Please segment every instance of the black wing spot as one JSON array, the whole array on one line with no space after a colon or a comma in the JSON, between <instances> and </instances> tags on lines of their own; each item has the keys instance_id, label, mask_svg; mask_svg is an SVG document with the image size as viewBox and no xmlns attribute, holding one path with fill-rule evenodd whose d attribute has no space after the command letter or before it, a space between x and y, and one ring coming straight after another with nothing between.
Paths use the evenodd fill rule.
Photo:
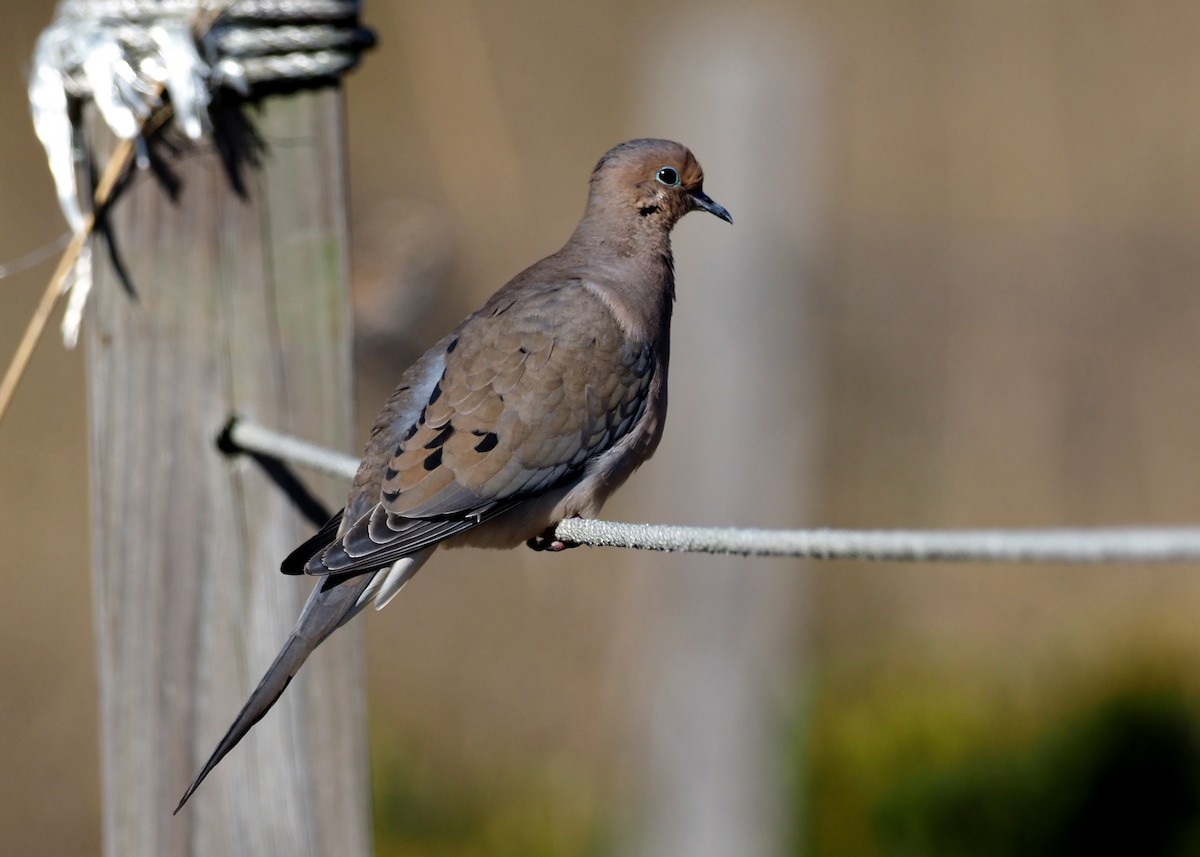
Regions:
<instances>
[{"instance_id":1,"label":"black wing spot","mask_svg":"<svg viewBox=\"0 0 1200 857\"><path fill-rule=\"evenodd\" d=\"M418 428L418 424L414 423L408 428L401 442L406 442L414 436ZM397 452L398 455L403 447L400 447ZM422 422L423 420L423 413L422 415Z\"/></svg>"},{"instance_id":2,"label":"black wing spot","mask_svg":"<svg viewBox=\"0 0 1200 857\"><path fill-rule=\"evenodd\" d=\"M425 449L433 449L440 448L449 438L453 434L455 430L452 424L448 423L435 437L424 446Z\"/></svg>"},{"instance_id":3,"label":"black wing spot","mask_svg":"<svg viewBox=\"0 0 1200 857\"><path fill-rule=\"evenodd\" d=\"M480 441L474 448L475 452L485 453L495 448L498 444L499 439L497 434L493 432L485 432Z\"/></svg>"},{"instance_id":4,"label":"black wing spot","mask_svg":"<svg viewBox=\"0 0 1200 857\"><path fill-rule=\"evenodd\" d=\"M442 396L442 389L439 381L434 387L431 393L428 404L434 404ZM424 409L421 413L424 414Z\"/></svg>"},{"instance_id":5,"label":"black wing spot","mask_svg":"<svg viewBox=\"0 0 1200 857\"><path fill-rule=\"evenodd\" d=\"M460 339L456 336L447 346L446 353L452 353L456 348Z\"/></svg>"},{"instance_id":6,"label":"black wing spot","mask_svg":"<svg viewBox=\"0 0 1200 857\"><path fill-rule=\"evenodd\" d=\"M388 502L394 502L401 496L401 489L396 489L391 491L383 491L382 494L383 499Z\"/></svg>"},{"instance_id":7,"label":"black wing spot","mask_svg":"<svg viewBox=\"0 0 1200 857\"><path fill-rule=\"evenodd\" d=\"M443 454L442 448L438 447L435 451L428 456L423 462L423 466L426 471L432 471L441 465Z\"/></svg>"},{"instance_id":8,"label":"black wing spot","mask_svg":"<svg viewBox=\"0 0 1200 857\"><path fill-rule=\"evenodd\" d=\"M385 481L390 481L398 475L398 471L390 466L388 466L385 471L384 478Z\"/></svg>"},{"instance_id":9,"label":"black wing spot","mask_svg":"<svg viewBox=\"0 0 1200 857\"><path fill-rule=\"evenodd\" d=\"M530 354L529 353L529 349L523 346L520 346L518 350L521 354L526 355Z\"/></svg>"}]
</instances>

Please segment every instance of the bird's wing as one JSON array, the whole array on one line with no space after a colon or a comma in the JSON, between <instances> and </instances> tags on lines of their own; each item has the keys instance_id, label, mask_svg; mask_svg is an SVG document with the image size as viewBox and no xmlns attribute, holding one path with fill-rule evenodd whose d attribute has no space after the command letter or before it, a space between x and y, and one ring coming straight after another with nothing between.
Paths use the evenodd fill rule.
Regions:
<instances>
[{"instance_id":1,"label":"bird's wing","mask_svg":"<svg viewBox=\"0 0 1200 857\"><path fill-rule=\"evenodd\" d=\"M306 573L339 576L368 572L462 532L578 476L592 460L630 431L646 410L654 368L653 343L630 340L601 299L577 281L522 296L509 295L486 305L443 343L442 371L418 411L384 462L379 502L351 524L341 537L307 561Z\"/></svg>"},{"instance_id":2,"label":"bird's wing","mask_svg":"<svg viewBox=\"0 0 1200 857\"><path fill-rule=\"evenodd\" d=\"M334 514L314 535L307 539L292 551L281 563L281 571L286 574L302 574L304 563L316 552L322 549L335 539L341 529L346 509L343 509Z\"/></svg>"}]
</instances>

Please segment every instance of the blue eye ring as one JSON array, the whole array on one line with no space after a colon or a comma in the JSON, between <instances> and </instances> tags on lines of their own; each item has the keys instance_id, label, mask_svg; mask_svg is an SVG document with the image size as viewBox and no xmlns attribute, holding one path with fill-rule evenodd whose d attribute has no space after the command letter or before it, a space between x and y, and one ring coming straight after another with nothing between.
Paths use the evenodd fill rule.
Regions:
<instances>
[{"instance_id":1,"label":"blue eye ring","mask_svg":"<svg viewBox=\"0 0 1200 857\"><path fill-rule=\"evenodd\" d=\"M669 166L664 166L659 168L655 177L658 182L668 187L676 187L680 186L680 177L677 170Z\"/></svg>"}]
</instances>

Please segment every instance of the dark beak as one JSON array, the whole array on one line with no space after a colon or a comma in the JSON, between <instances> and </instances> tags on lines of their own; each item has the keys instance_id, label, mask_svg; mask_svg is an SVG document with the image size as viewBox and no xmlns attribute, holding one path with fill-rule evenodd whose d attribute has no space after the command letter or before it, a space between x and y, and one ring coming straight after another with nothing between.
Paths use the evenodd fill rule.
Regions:
<instances>
[{"instance_id":1,"label":"dark beak","mask_svg":"<svg viewBox=\"0 0 1200 857\"><path fill-rule=\"evenodd\" d=\"M731 224L733 223L732 217L728 211L709 197L701 190L698 188L688 192L693 200L693 207L710 213Z\"/></svg>"}]
</instances>

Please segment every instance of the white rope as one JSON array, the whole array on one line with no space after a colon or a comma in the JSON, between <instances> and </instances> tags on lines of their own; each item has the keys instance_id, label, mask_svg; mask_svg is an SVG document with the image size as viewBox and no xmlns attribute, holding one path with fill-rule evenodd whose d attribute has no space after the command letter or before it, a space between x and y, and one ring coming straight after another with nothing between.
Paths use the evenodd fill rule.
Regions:
<instances>
[{"instance_id":1,"label":"white rope","mask_svg":"<svg viewBox=\"0 0 1200 857\"><path fill-rule=\"evenodd\" d=\"M746 556L903 561L955 561L1092 563L1121 562L1137 563L1200 562L1200 527L1177 527L931 531L778 530L688 527L577 519L567 519L558 524L555 536L564 541L597 546ZM267 455L348 480L354 479L358 460L239 419L228 428L228 438L236 448Z\"/></svg>"},{"instance_id":2,"label":"white rope","mask_svg":"<svg viewBox=\"0 0 1200 857\"><path fill-rule=\"evenodd\" d=\"M555 535L562 540L601 546L748 556L860 559L902 561L972 561L1093 563L1106 562L1169 562L1200 561L1200 528L1162 528L926 531L776 530L689 527L570 519L559 524Z\"/></svg>"},{"instance_id":3,"label":"white rope","mask_svg":"<svg viewBox=\"0 0 1200 857\"><path fill-rule=\"evenodd\" d=\"M241 419L234 419L226 429L226 437L233 447L246 451L260 453L328 475L352 482L359 465L359 460L349 455L331 450L263 427Z\"/></svg>"}]
</instances>

